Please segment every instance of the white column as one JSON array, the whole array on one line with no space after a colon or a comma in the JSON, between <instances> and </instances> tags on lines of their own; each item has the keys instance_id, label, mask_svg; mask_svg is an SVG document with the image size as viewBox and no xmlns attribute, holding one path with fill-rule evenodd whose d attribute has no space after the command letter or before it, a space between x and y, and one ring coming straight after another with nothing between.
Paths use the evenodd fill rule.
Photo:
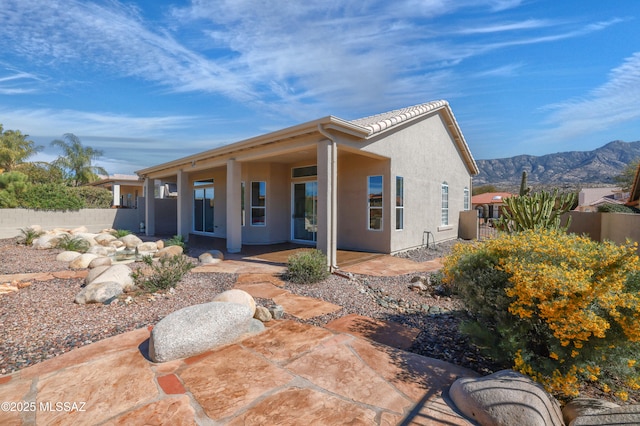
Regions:
<instances>
[{"instance_id":1,"label":"white column","mask_svg":"<svg viewBox=\"0 0 640 426\"><path fill-rule=\"evenodd\" d=\"M120 200L120 185L118 184L113 184L112 189L113 202L113 206L119 206L121 205Z\"/></svg>"},{"instance_id":2,"label":"white column","mask_svg":"<svg viewBox=\"0 0 640 426\"><path fill-rule=\"evenodd\" d=\"M155 183L153 179L147 177L145 180L145 234L148 236L153 236L155 233Z\"/></svg>"},{"instance_id":3,"label":"white column","mask_svg":"<svg viewBox=\"0 0 640 426\"><path fill-rule=\"evenodd\" d=\"M317 216L318 220L317 241L317 248L327 256L328 266L332 268L336 267L336 235L335 208L336 196L335 198L334 151L335 147L333 142L329 140L324 140L317 143L317 171L318 193L318 208Z\"/></svg>"},{"instance_id":4,"label":"white column","mask_svg":"<svg viewBox=\"0 0 640 426\"><path fill-rule=\"evenodd\" d=\"M234 159L228 159L227 164L226 203L226 239L227 251L230 253L236 253L240 252L242 247L241 194L241 164Z\"/></svg>"},{"instance_id":5,"label":"white column","mask_svg":"<svg viewBox=\"0 0 640 426\"><path fill-rule=\"evenodd\" d=\"M190 191L189 184L188 174L181 169L177 173L177 190L178 194L176 202L177 202L177 234L183 236L186 242L187 241L191 230L191 210L192 192Z\"/></svg>"}]
</instances>

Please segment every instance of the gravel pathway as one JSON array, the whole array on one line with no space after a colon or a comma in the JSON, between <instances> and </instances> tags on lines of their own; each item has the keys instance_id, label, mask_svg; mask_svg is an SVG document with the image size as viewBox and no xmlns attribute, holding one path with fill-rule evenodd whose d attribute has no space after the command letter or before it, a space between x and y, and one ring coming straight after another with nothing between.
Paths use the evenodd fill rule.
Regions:
<instances>
[{"instance_id":1,"label":"gravel pathway","mask_svg":"<svg viewBox=\"0 0 640 426\"><path fill-rule=\"evenodd\" d=\"M208 302L221 292L232 288L237 278L235 274L209 273L188 273L173 292L154 295L142 294L133 296L133 303L128 304L120 300L109 305L96 304L78 305L72 301L84 282L80 279L34 282L17 292L0 296L0 374L7 374L96 341L155 323L171 312L191 305ZM481 356L478 350L456 330L463 315L462 304L454 298L415 292L408 288L413 275L386 277L356 276L350 279L334 275L323 282L311 285L286 284L286 288L293 293L322 299L344 307L337 312L305 321L315 325L323 325L336 318L353 313L385 320L392 320L422 330L411 349L413 352L461 365L485 374L500 368ZM55 261L58 250L38 250L18 245L16 239L0 239L0 275L30 272L49 272L67 269L66 263ZM452 244L444 243L433 248L416 250L404 253L402 257L423 261L446 255ZM257 303L268 304L272 301L257 299Z\"/></svg>"}]
</instances>

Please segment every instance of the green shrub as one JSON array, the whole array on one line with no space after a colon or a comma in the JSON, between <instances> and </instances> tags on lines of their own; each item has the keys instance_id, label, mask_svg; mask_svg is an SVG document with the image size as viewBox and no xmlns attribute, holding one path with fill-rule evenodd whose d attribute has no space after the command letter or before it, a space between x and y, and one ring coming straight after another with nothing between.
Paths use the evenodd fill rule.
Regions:
<instances>
[{"instance_id":1,"label":"green shrub","mask_svg":"<svg viewBox=\"0 0 640 426\"><path fill-rule=\"evenodd\" d=\"M626 213L630 213L635 214L640 213L640 211L636 208L631 207L619 204L610 204L606 203L598 206L598 212Z\"/></svg>"},{"instance_id":2,"label":"green shrub","mask_svg":"<svg viewBox=\"0 0 640 426\"><path fill-rule=\"evenodd\" d=\"M74 251L84 253L90 249L90 243L86 239L79 237L72 237L71 235L65 234L60 239L56 245L56 247L65 250L70 251Z\"/></svg>"},{"instance_id":3,"label":"green shrub","mask_svg":"<svg viewBox=\"0 0 640 426\"><path fill-rule=\"evenodd\" d=\"M32 185L20 196L19 201L20 207L41 210L65 211L70 210L78 210L84 207L84 203L77 193L73 192L69 187L59 184L43 184L41 185Z\"/></svg>"},{"instance_id":4,"label":"green shrub","mask_svg":"<svg viewBox=\"0 0 640 426\"><path fill-rule=\"evenodd\" d=\"M175 287L185 274L191 270L194 266L185 255L177 255L172 257L162 257L156 263L151 256L144 256L142 260L145 266L133 272L132 277L136 286L149 292L155 292L159 290L164 290Z\"/></svg>"},{"instance_id":5,"label":"green shrub","mask_svg":"<svg viewBox=\"0 0 640 426\"><path fill-rule=\"evenodd\" d=\"M19 237L18 242L20 244L28 245L32 245L33 241L43 234L45 232L41 231L37 231L31 228L24 228L20 230L21 234L23 234Z\"/></svg>"},{"instance_id":6,"label":"green shrub","mask_svg":"<svg viewBox=\"0 0 640 426\"><path fill-rule=\"evenodd\" d=\"M303 251L288 258L286 277L289 280L296 283L313 283L321 281L329 276L327 261L327 257L319 250L314 249Z\"/></svg>"},{"instance_id":7,"label":"green shrub","mask_svg":"<svg viewBox=\"0 0 640 426\"><path fill-rule=\"evenodd\" d=\"M114 237L119 238L126 236L131 234L131 231L123 229L116 229L118 230L113 230L111 233Z\"/></svg>"},{"instance_id":8,"label":"green shrub","mask_svg":"<svg viewBox=\"0 0 640 426\"><path fill-rule=\"evenodd\" d=\"M621 399L627 399L627 389L640 390L640 369L635 365L640 349L640 264L636 253L637 243L619 246L609 242L599 243L589 239L552 230L537 229L501 236L475 245L458 245L445 261L444 271L446 280L461 297L473 318L463 329L498 360L512 363L513 368L532 377L560 396L576 396L581 382L600 383L601 389L607 393L613 385L618 386L616 395Z\"/></svg>"},{"instance_id":9,"label":"green shrub","mask_svg":"<svg viewBox=\"0 0 640 426\"><path fill-rule=\"evenodd\" d=\"M28 178L25 174L18 172L9 172L7 173L0 173L0 208L16 208L19 204L19 200L22 195L29 187Z\"/></svg>"},{"instance_id":10,"label":"green shrub","mask_svg":"<svg viewBox=\"0 0 640 426\"><path fill-rule=\"evenodd\" d=\"M112 204L113 198L112 192L104 188L89 186L82 186L80 187L74 187L70 188L72 192L76 193L84 202L84 208L94 209L103 208L110 208Z\"/></svg>"}]
</instances>

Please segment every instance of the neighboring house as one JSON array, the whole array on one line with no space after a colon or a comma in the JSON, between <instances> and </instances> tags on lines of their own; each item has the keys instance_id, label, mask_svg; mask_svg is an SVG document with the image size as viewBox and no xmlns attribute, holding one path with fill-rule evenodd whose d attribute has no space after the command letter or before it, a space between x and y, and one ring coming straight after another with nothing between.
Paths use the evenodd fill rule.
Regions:
<instances>
[{"instance_id":1,"label":"neighboring house","mask_svg":"<svg viewBox=\"0 0 640 426\"><path fill-rule=\"evenodd\" d=\"M155 180L177 183L177 232L182 235L195 234L225 238L228 252L239 252L243 244L270 244L290 241L315 246L327 255L330 266L336 266L336 249L391 253L421 246L424 232L431 232L438 242L458 238L458 212L470 209L471 178L479 171L447 101L436 101L351 121L329 116L141 170L136 172L145 182L147 193L152 193ZM155 232L155 198L146 197L146 230L150 236Z\"/></svg>"},{"instance_id":2,"label":"neighboring house","mask_svg":"<svg viewBox=\"0 0 640 426\"><path fill-rule=\"evenodd\" d=\"M628 200L626 204L627 206L634 207L638 208L640 203L640 163L639 163L630 192Z\"/></svg>"},{"instance_id":3,"label":"neighboring house","mask_svg":"<svg viewBox=\"0 0 640 426\"><path fill-rule=\"evenodd\" d=\"M88 185L93 186L102 187L111 191L113 196L112 206L114 207L137 208L137 197L142 196L144 184L144 182L136 175L115 174L107 177L101 176L100 180L93 182Z\"/></svg>"},{"instance_id":4,"label":"neighboring house","mask_svg":"<svg viewBox=\"0 0 640 426\"><path fill-rule=\"evenodd\" d=\"M629 198L629 193L623 191L618 187L604 187L600 188L585 188L581 189L578 195L578 206L573 210L584 212L598 212L598 207L604 204L625 204Z\"/></svg>"},{"instance_id":5,"label":"neighboring house","mask_svg":"<svg viewBox=\"0 0 640 426\"><path fill-rule=\"evenodd\" d=\"M472 198L472 208L478 211L478 217L484 219L484 223L489 219L496 219L502 216L502 209L504 208L504 204L503 200L514 195L506 192L491 192L475 195Z\"/></svg>"}]
</instances>

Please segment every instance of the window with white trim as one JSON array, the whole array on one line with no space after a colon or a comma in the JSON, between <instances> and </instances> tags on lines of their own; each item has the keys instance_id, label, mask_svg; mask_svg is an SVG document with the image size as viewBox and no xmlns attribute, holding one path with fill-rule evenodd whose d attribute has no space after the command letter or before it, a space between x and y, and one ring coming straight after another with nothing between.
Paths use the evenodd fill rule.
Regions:
<instances>
[{"instance_id":1,"label":"window with white trim","mask_svg":"<svg viewBox=\"0 0 640 426\"><path fill-rule=\"evenodd\" d=\"M396 230L400 230L404 229L404 186L403 177L396 176Z\"/></svg>"},{"instance_id":2,"label":"window with white trim","mask_svg":"<svg viewBox=\"0 0 640 426\"><path fill-rule=\"evenodd\" d=\"M368 192L367 190L368 197L367 204L368 202L368 230L382 230L383 208L383 176L368 176Z\"/></svg>"},{"instance_id":3,"label":"window with white trim","mask_svg":"<svg viewBox=\"0 0 640 426\"><path fill-rule=\"evenodd\" d=\"M465 211L470 210L470 194L469 189L470 188L466 187L464 189L464 209Z\"/></svg>"},{"instance_id":4,"label":"window with white trim","mask_svg":"<svg viewBox=\"0 0 640 426\"><path fill-rule=\"evenodd\" d=\"M449 225L449 187L447 182L443 182L441 186L441 225Z\"/></svg>"},{"instance_id":5,"label":"window with white trim","mask_svg":"<svg viewBox=\"0 0 640 426\"><path fill-rule=\"evenodd\" d=\"M266 226L266 181L255 181L251 183L251 226Z\"/></svg>"}]
</instances>

